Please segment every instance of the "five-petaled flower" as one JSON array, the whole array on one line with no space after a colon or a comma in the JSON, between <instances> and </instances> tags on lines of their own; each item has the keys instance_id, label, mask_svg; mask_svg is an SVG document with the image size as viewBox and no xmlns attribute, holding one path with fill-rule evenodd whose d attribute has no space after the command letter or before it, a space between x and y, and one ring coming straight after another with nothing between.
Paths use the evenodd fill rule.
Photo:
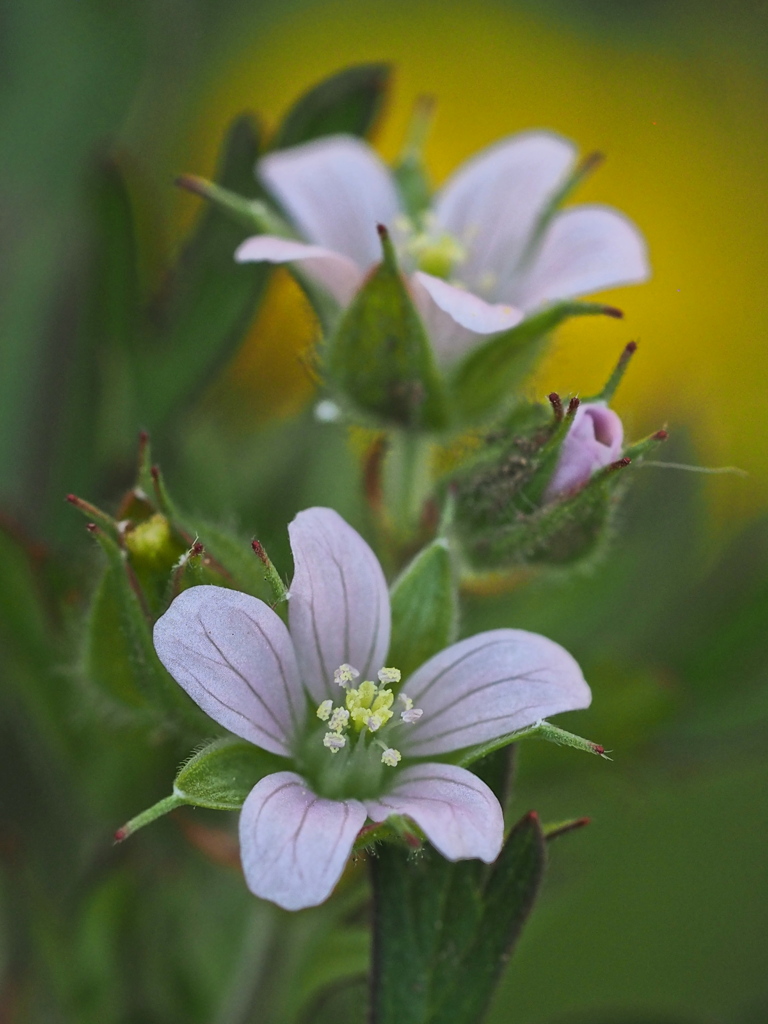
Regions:
<instances>
[{"instance_id":1,"label":"five-petaled flower","mask_svg":"<svg viewBox=\"0 0 768 1024\"><path fill-rule=\"evenodd\" d=\"M286 759L285 769L260 779L244 802L239 825L242 863L248 885L255 894L293 910L319 904L329 895L340 876L357 835L367 820L378 822L402 814L416 823L436 849L448 859L478 858L490 863L497 857L504 837L500 804L487 785L467 769L438 760L442 756L522 729L552 714L588 706L591 693L576 662L561 646L541 636L520 630L497 629L460 641L432 657L400 686L400 673L384 664L390 643L390 602L381 564L365 541L333 510L314 507L299 514L289 528L295 568L288 605L289 630L271 607L251 596L216 586L197 586L182 592L156 624L154 638L158 655L171 674L206 713L234 734Z\"/></svg>"},{"instance_id":2,"label":"five-petaled flower","mask_svg":"<svg viewBox=\"0 0 768 1024\"><path fill-rule=\"evenodd\" d=\"M603 402L581 404L576 412L570 429L563 442L555 470L544 495L547 501L572 494L581 489L595 473L618 460L621 456L623 441L623 427L620 417Z\"/></svg>"},{"instance_id":3,"label":"five-petaled flower","mask_svg":"<svg viewBox=\"0 0 768 1024\"><path fill-rule=\"evenodd\" d=\"M387 226L396 245L415 303L426 326L438 360L445 364L469 351L484 336L512 328L529 313L551 303L646 280L649 274L645 242L635 225L619 211L597 204L573 206L552 214L551 205L568 180L577 156L572 143L550 132L529 131L504 139L484 150L457 170L435 197L431 210L407 216L391 172L367 144L350 136L331 136L267 155L256 167L263 183L281 205L304 241L265 235L249 238L236 250L237 261L299 262L303 271L346 307L381 256L377 225Z\"/></svg>"}]
</instances>

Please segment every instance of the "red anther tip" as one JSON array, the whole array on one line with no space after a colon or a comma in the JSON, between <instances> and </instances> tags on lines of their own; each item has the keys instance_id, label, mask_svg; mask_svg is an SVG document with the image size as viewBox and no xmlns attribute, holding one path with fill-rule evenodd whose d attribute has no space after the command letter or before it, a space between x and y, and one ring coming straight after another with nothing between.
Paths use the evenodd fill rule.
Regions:
<instances>
[{"instance_id":1,"label":"red anther tip","mask_svg":"<svg viewBox=\"0 0 768 1024\"><path fill-rule=\"evenodd\" d=\"M119 843L123 841L128 837L128 831L124 828L118 828L114 834L114 842Z\"/></svg>"},{"instance_id":2,"label":"red anther tip","mask_svg":"<svg viewBox=\"0 0 768 1024\"><path fill-rule=\"evenodd\" d=\"M532 822L539 822L539 816L538 812L534 811L530 811L526 816L527 819Z\"/></svg>"},{"instance_id":3,"label":"red anther tip","mask_svg":"<svg viewBox=\"0 0 768 1024\"><path fill-rule=\"evenodd\" d=\"M66 495L66 501L73 504L77 504L79 502L79 498L75 495L70 493Z\"/></svg>"},{"instance_id":4,"label":"red anther tip","mask_svg":"<svg viewBox=\"0 0 768 1024\"><path fill-rule=\"evenodd\" d=\"M159 478L160 472L158 465L153 465L150 469L151 476L156 482Z\"/></svg>"},{"instance_id":5,"label":"red anther tip","mask_svg":"<svg viewBox=\"0 0 768 1024\"><path fill-rule=\"evenodd\" d=\"M194 543L191 550L193 555L200 556L204 551L204 545L199 541Z\"/></svg>"},{"instance_id":6,"label":"red anther tip","mask_svg":"<svg viewBox=\"0 0 768 1024\"><path fill-rule=\"evenodd\" d=\"M573 415L579 407L580 403L580 399L577 397L572 397L569 402L568 409L568 414Z\"/></svg>"},{"instance_id":7,"label":"red anther tip","mask_svg":"<svg viewBox=\"0 0 768 1024\"><path fill-rule=\"evenodd\" d=\"M149 439L149 433L145 430L141 430L139 433L139 443L145 444Z\"/></svg>"},{"instance_id":8,"label":"red anther tip","mask_svg":"<svg viewBox=\"0 0 768 1024\"><path fill-rule=\"evenodd\" d=\"M547 396L549 401L553 404L560 402L560 397L558 393L552 392Z\"/></svg>"},{"instance_id":9,"label":"red anther tip","mask_svg":"<svg viewBox=\"0 0 768 1024\"><path fill-rule=\"evenodd\" d=\"M630 355L634 354L636 352L638 345L637 341L630 341L625 347L625 354Z\"/></svg>"},{"instance_id":10,"label":"red anther tip","mask_svg":"<svg viewBox=\"0 0 768 1024\"><path fill-rule=\"evenodd\" d=\"M87 524L86 523L86 528L89 532L94 533L98 531L98 529L97 524L91 522Z\"/></svg>"},{"instance_id":11,"label":"red anther tip","mask_svg":"<svg viewBox=\"0 0 768 1024\"><path fill-rule=\"evenodd\" d=\"M606 305L602 307L603 314L613 318L620 319L624 319L624 314L622 310L616 307Z\"/></svg>"},{"instance_id":12,"label":"red anther tip","mask_svg":"<svg viewBox=\"0 0 768 1024\"><path fill-rule=\"evenodd\" d=\"M383 240L389 237L389 231L385 225L379 223L377 226L377 230L379 237Z\"/></svg>"},{"instance_id":13,"label":"red anther tip","mask_svg":"<svg viewBox=\"0 0 768 1024\"><path fill-rule=\"evenodd\" d=\"M605 752L604 746L597 744L592 744L592 748L594 752L599 755L603 755Z\"/></svg>"},{"instance_id":14,"label":"red anther tip","mask_svg":"<svg viewBox=\"0 0 768 1024\"><path fill-rule=\"evenodd\" d=\"M660 441L664 441L668 439L669 435L667 431L662 429L653 434L653 440Z\"/></svg>"}]
</instances>

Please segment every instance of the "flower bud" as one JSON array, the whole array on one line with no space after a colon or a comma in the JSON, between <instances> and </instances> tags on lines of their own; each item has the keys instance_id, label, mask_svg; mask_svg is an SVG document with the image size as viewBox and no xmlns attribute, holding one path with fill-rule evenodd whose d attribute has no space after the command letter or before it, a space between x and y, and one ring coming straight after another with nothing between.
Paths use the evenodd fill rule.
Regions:
<instances>
[{"instance_id":1,"label":"flower bud","mask_svg":"<svg viewBox=\"0 0 768 1024\"><path fill-rule=\"evenodd\" d=\"M160 513L155 513L125 533L125 545L137 565L150 570L169 571L180 555L182 548L178 541L173 535L170 523L166 517Z\"/></svg>"},{"instance_id":2,"label":"flower bud","mask_svg":"<svg viewBox=\"0 0 768 1024\"><path fill-rule=\"evenodd\" d=\"M596 472L615 462L621 457L623 441L623 426L617 414L601 402L580 404L574 415L572 424L561 446L556 467L544 493L545 503L574 494L584 486Z\"/></svg>"},{"instance_id":3,"label":"flower bud","mask_svg":"<svg viewBox=\"0 0 768 1024\"><path fill-rule=\"evenodd\" d=\"M549 395L554 417L547 425L541 405L523 411L517 424L488 438L485 447L449 481L454 503L454 529L469 573L506 572L516 567L536 565L573 565L598 551L610 532L611 522L627 478L622 470L645 455L667 437L663 430L625 450L621 419L601 399L580 404L572 398L566 409L557 394Z\"/></svg>"}]
</instances>

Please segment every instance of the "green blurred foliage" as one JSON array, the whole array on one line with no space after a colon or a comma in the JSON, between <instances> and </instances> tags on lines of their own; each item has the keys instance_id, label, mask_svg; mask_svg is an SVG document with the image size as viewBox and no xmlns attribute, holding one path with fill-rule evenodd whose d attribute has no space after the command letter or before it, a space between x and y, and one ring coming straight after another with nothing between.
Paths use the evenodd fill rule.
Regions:
<instances>
[{"instance_id":1,"label":"green blurred foliage","mask_svg":"<svg viewBox=\"0 0 768 1024\"><path fill-rule=\"evenodd\" d=\"M116 673L121 635L110 573L63 496L74 490L115 511L132 473L137 430L151 425L188 533L201 535L239 585L256 593L261 584L247 545L257 532L284 577L291 571L284 524L308 503L332 505L365 530L358 463L338 428L315 423L309 412L257 428L205 390L233 352L261 297L263 273L228 262L238 232L212 212L203 213L179 260L167 243L161 210L171 200L148 187L125 140L146 140L140 163L164 162L180 124L221 69L241 32L255 39L279 5L41 0L33 6L15 0L2 10L0 238L0 491L5 509L0 527L0 734L4 753L0 768L0 1018L9 1022L243 1024L266 1021L354 1020L364 1000L358 980L367 969L366 886L361 866L353 867L331 909L288 916L249 897L234 864L232 819L185 808L118 848L111 844L115 827L164 796L190 747L188 736L147 725L116 706L140 702L134 678ZM566 645L578 657L595 692L593 708L562 723L615 749L613 765L529 742L521 751L512 812L537 808L545 822L587 813L593 825L556 843L542 896L490 1015L493 1023L759 1024L768 1010L765 972L768 691L765 652L767 523L755 522L723 552L711 545L701 490L691 478L649 468L639 473L614 546L601 564L581 576L547 575L506 595L474 595L461 620L461 634L503 625L540 630ZM550 0L536 7L606 41L618 34L635 45L683 46L716 23L708 5ZM751 61L765 54L765 15L743 6L708 44ZM244 119L233 126L220 178L247 193L258 132ZM101 622L86 650L79 632L87 608ZM152 111L153 122L136 132L135 110Z\"/></svg>"}]
</instances>

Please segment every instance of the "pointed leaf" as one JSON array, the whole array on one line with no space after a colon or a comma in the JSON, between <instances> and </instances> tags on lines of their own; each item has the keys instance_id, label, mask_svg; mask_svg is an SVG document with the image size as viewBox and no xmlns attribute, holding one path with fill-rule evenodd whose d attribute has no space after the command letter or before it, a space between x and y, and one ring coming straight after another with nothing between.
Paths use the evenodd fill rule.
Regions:
<instances>
[{"instance_id":1,"label":"pointed leaf","mask_svg":"<svg viewBox=\"0 0 768 1024\"><path fill-rule=\"evenodd\" d=\"M537 816L531 813L521 820L511 833L498 859L492 867L483 891L483 911L472 939L464 953L459 970L446 974L439 1004L428 1024L476 1024L485 1012L506 964L532 908L543 878L546 856L545 844Z\"/></svg>"},{"instance_id":2,"label":"pointed leaf","mask_svg":"<svg viewBox=\"0 0 768 1024\"><path fill-rule=\"evenodd\" d=\"M457 592L447 543L439 538L419 553L394 584L391 591L392 621L392 635L388 663L400 669L405 680L417 668L432 656L453 642L456 636L458 611Z\"/></svg>"},{"instance_id":3,"label":"pointed leaf","mask_svg":"<svg viewBox=\"0 0 768 1024\"><path fill-rule=\"evenodd\" d=\"M522 323L474 348L455 370L451 383L452 402L457 419L463 423L483 422L494 417L502 409L510 404L515 392L530 373L543 352L547 336L565 320L575 316L600 315L620 316L619 311L601 304L576 302L559 303L527 318Z\"/></svg>"},{"instance_id":4,"label":"pointed leaf","mask_svg":"<svg viewBox=\"0 0 768 1024\"><path fill-rule=\"evenodd\" d=\"M427 335L397 267L393 247L382 230L385 259L375 269L344 314L337 332L329 342L326 353L326 368L333 383L362 411L383 422L415 429L438 429L445 425L447 417L442 383L436 367Z\"/></svg>"},{"instance_id":5,"label":"pointed leaf","mask_svg":"<svg viewBox=\"0 0 768 1024\"><path fill-rule=\"evenodd\" d=\"M449 863L430 851L419 860L411 859L397 846L385 844L372 862L375 909L374 934L374 971L372 985L372 1019L375 1024L476 1024L483 1014L531 908L542 879L545 860L544 840L536 816L528 815L512 831L497 861L489 868L476 861Z\"/></svg>"},{"instance_id":6,"label":"pointed leaf","mask_svg":"<svg viewBox=\"0 0 768 1024\"><path fill-rule=\"evenodd\" d=\"M301 97L287 114L272 143L274 149L297 145L325 135L344 133L365 137L371 131L384 100L391 72L390 66L382 63L371 63L349 67L320 82Z\"/></svg>"},{"instance_id":7,"label":"pointed leaf","mask_svg":"<svg viewBox=\"0 0 768 1024\"><path fill-rule=\"evenodd\" d=\"M170 277L166 298L154 312L159 326L151 333L144 351L140 379L141 412L145 426L152 428L162 423L169 413L208 382L213 374L239 345L263 295L270 269L264 264L234 264L234 251L249 232L212 207L206 206ZM217 183L248 198L258 191L252 168L260 152L257 127L247 115L233 121L223 147Z\"/></svg>"}]
</instances>

